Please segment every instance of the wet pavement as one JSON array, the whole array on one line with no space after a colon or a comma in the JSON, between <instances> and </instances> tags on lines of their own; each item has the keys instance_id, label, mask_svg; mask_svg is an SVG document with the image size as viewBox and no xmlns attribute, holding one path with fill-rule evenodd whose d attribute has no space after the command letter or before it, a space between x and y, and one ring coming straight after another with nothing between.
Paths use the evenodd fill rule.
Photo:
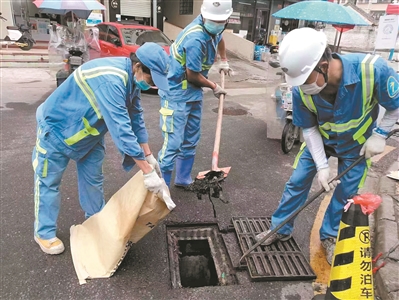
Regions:
<instances>
[{"instance_id":1,"label":"wet pavement","mask_svg":"<svg viewBox=\"0 0 399 300\"><path fill-rule=\"evenodd\" d=\"M235 233L228 231L232 217L247 216L270 216L277 207L284 185L291 173L291 167L299 146L287 155L282 153L279 140L267 139L267 130L273 130L276 136L280 135L278 125L268 127L270 122L276 122L276 108L270 97L278 80L274 70L268 70L266 63L250 63L237 60L232 62L237 75L226 80L226 88L231 92L226 98L225 108L233 113L224 114L219 166L232 168L223 187L228 205L214 199L217 218L215 218L211 202L205 197L201 201L193 194L171 187L171 195L177 206L167 217L164 222L131 248L118 270L111 278L90 280L86 285L79 285L72 262L69 239L69 227L84 222L84 215L79 205L75 164L71 162L64 176L61 188L62 198L58 235L65 243L66 251L60 256L44 255L33 240L33 171L31 165L31 153L35 140L35 110L55 87L53 77L44 70L34 69L1 69L1 101L0 105L1 129L0 144L1 164L0 168L1 224L0 260L1 274L0 298L5 299L225 299L281 299L286 300L311 299L314 293L311 281L290 281L252 282L247 271L234 270L238 285L214 286L195 288L172 289L167 244L166 226L193 224L218 224L232 263L236 265L241 254ZM202 135L192 175L210 169L215 129L217 100L208 90L205 94L203 109ZM104 184L105 198L108 199L126 183L137 170L127 173L122 170L120 155L107 134L107 152L104 165L105 180ZM305 257L310 260L309 244L312 225L322 199L318 199L297 217L294 237ZM145 111L145 119L150 138L150 146L155 153L161 148L162 140L158 122L159 98L155 95L144 94L142 104ZM390 164L396 150L379 161L382 170ZM212 70L211 79L218 80L218 75Z\"/></svg>"}]
</instances>

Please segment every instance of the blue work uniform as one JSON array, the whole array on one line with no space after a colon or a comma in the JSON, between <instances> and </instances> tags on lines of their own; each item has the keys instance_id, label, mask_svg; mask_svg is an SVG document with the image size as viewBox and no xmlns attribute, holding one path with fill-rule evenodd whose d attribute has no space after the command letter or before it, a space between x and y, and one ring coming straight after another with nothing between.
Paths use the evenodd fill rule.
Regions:
<instances>
[{"instance_id":1,"label":"blue work uniform","mask_svg":"<svg viewBox=\"0 0 399 300\"><path fill-rule=\"evenodd\" d=\"M305 94L296 86L293 91L293 121L295 125L304 128L318 126L323 140L327 157L333 156L338 158L338 174L343 172L346 168L360 156L360 151L366 140L370 137L375 126L379 110L379 104L389 111L399 108L399 92L398 75L383 59L373 55L357 54L339 55L334 53L333 57L341 60L343 69L341 81L334 104L329 103L319 95L310 96ZM313 179L317 172L316 165L307 147L303 144L295 160L293 173L286 185L279 206L272 217L272 229L281 223L296 209L306 202ZM370 160L364 160L341 178L341 183L336 188L325 214L320 233L321 240L337 236L343 207L348 199L357 193L358 189L363 185L370 165ZM289 235L293 230L293 220L280 229L279 233Z\"/></svg>"},{"instance_id":2,"label":"blue work uniform","mask_svg":"<svg viewBox=\"0 0 399 300\"><path fill-rule=\"evenodd\" d=\"M38 107L36 115L38 127L36 144L34 148L32 158L35 177L34 201L35 205L35 218L34 231L36 236L43 239L50 239L56 236L56 223L59 212L61 196L59 190L62 176L70 159L76 161L77 167L79 197L81 206L87 217L99 212L105 204L103 192L103 176L102 167L105 151L104 136L109 129L112 138L123 157L123 166L126 171L131 170L135 163L133 159L145 160L144 153L139 144L148 142L148 135L145 127L142 108L140 102L140 89L134 85L132 67L130 58L103 58L90 61L81 66Z\"/></svg>"},{"instance_id":3,"label":"blue work uniform","mask_svg":"<svg viewBox=\"0 0 399 300\"><path fill-rule=\"evenodd\" d=\"M160 125L164 139L163 145L158 155L160 166L162 172L171 172L174 166L174 162L177 156L183 159L190 159L194 157L196 152L196 147L200 138L203 92L202 88L198 87L187 81L186 69L200 73L206 77L215 60L217 52L217 47L222 37L221 35L211 36L204 28L204 24L200 14L196 19L185 28L178 36L176 40L171 47L171 60L168 75L169 91L160 91L159 94L161 98L160 121Z\"/></svg>"}]
</instances>

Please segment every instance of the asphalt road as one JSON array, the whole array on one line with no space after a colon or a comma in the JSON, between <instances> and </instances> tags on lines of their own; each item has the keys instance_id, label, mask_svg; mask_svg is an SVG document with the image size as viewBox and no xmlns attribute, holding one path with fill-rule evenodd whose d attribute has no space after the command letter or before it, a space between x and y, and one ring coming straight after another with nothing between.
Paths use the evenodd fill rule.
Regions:
<instances>
[{"instance_id":1,"label":"asphalt road","mask_svg":"<svg viewBox=\"0 0 399 300\"><path fill-rule=\"evenodd\" d=\"M226 107L248 110L249 114L233 116L229 115L224 116L219 166L231 166L232 168L224 185L225 195L228 205L215 200L217 219L213 217L212 204L207 200L198 200L195 195L172 188L171 193L177 207L163 222L130 250L118 270L111 278L90 280L86 285L79 285L72 262L69 239L69 226L84 222L84 215L78 202L76 168L72 161L64 176L61 188L62 205L58 223L58 236L65 242L66 250L61 256L44 255L33 240L33 172L31 164L31 155L35 140L35 110L55 87L51 76L42 71L30 69L3 69L1 81L0 178L1 213L0 272L1 279L0 299L227 299L312 299L313 293L311 281L251 282L246 271L237 272L238 285L176 289L171 288L166 238L166 224L218 223L221 228L227 228L233 216L270 216L277 207L284 185L291 173L291 166L298 148L288 155L281 153L279 141L266 139L266 120L269 113L274 109L269 99L270 91L254 94L241 83L240 91L227 98ZM202 136L198 149L193 174L210 169L216 118L217 101L209 91L205 96L203 113ZM104 167L105 178L104 187L106 200L110 198L137 170L127 173L122 170L120 155L107 134L107 151ZM152 151L157 152L163 143L158 125L159 97L154 95L143 95L142 100ZM293 236L309 260L309 237L319 200L299 214ZM234 233L225 234L228 249L234 264L241 253Z\"/></svg>"}]
</instances>

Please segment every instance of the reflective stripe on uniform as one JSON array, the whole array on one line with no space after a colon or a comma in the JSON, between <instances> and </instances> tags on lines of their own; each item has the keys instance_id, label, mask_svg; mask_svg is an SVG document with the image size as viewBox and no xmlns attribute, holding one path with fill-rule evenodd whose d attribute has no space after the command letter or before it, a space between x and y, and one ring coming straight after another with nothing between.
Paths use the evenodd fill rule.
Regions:
<instances>
[{"instance_id":1,"label":"reflective stripe on uniform","mask_svg":"<svg viewBox=\"0 0 399 300\"><path fill-rule=\"evenodd\" d=\"M181 44L186 37L191 33L196 32L202 32L203 30L202 26L200 25L195 25L186 31L179 40L174 42L171 46L171 53L172 55L180 64L185 65L185 55L183 52L183 56L178 53L178 49Z\"/></svg>"},{"instance_id":2,"label":"reflective stripe on uniform","mask_svg":"<svg viewBox=\"0 0 399 300\"><path fill-rule=\"evenodd\" d=\"M300 158L302 155L306 146L306 144L307 143L303 142L300 148L300 150L297 155L294 162L293 167L295 169L296 169Z\"/></svg>"},{"instance_id":3,"label":"reflective stripe on uniform","mask_svg":"<svg viewBox=\"0 0 399 300\"><path fill-rule=\"evenodd\" d=\"M100 134L96 128L90 126L89 121L85 118L83 116L82 120L84 124L84 129L81 130L74 135L69 138L64 140L66 144L70 146L77 143L78 142L84 138L90 135L94 136L98 136Z\"/></svg>"},{"instance_id":4,"label":"reflective stripe on uniform","mask_svg":"<svg viewBox=\"0 0 399 300\"><path fill-rule=\"evenodd\" d=\"M362 84L362 96L363 100L362 111L362 115L357 119L353 119L345 123L339 124L327 122L319 125L319 130L323 136L328 139L330 135L325 131L330 131L340 133L345 132L351 129L356 128L359 126L374 108L377 102L373 97L374 87L374 64L379 56L367 54L361 64L362 76L361 80ZM363 144L366 140L363 135L372 123L372 118L370 117L353 136L353 139L359 142L359 144ZM299 88L300 95L303 103L309 111L317 115L317 110L312 98L310 95L305 95Z\"/></svg>"},{"instance_id":5,"label":"reflective stripe on uniform","mask_svg":"<svg viewBox=\"0 0 399 300\"><path fill-rule=\"evenodd\" d=\"M168 132L166 129L166 116L162 115L163 121L162 132L163 130L164 136L164 141L163 145L161 149L161 154L159 158L159 160L161 163L165 155L168 143ZM168 102L169 101L165 100L163 108L168 108Z\"/></svg>"},{"instance_id":6,"label":"reflective stripe on uniform","mask_svg":"<svg viewBox=\"0 0 399 300\"><path fill-rule=\"evenodd\" d=\"M362 177L360 182L358 186L359 189L363 187L367 176L368 170L371 166L371 159L367 159L366 162L366 166Z\"/></svg>"},{"instance_id":7,"label":"reflective stripe on uniform","mask_svg":"<svg viewBox=\"0 0 399 300\"><path fill-rule=\"evenodd\" d=\"M128 81L128 73L125 71L118 68L107 66L100 66L102 67L97 67L86 70L82 70L82 68L78 68L73 74L76 82L86 97L96 114L98 119L102 119L102 115L99 108L94 92L88 84L86 80L94 78L101 76L110 75L119 76L122 80L125 87ZM70 137L64 140L65 143L70 146L78 142L89 135L95 136L99 135L98 129L91 127L87 119L82 118L84 128Z\"/></svg>"}]
</instances>

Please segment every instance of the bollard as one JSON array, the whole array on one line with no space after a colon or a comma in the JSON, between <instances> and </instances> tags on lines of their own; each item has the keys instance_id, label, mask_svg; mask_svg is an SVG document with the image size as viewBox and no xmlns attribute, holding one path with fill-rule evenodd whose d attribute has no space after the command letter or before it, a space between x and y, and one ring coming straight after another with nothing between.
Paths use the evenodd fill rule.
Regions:
<instances>
[{"instance_id":1,"label":"bollard","mask_svg":"<svg viewBox=\"0 0 399 300\"><path fill-rule=\"evenodd\" d=\"M381 201L380 197L372 195L366 195L362 196L355 196L354 200L348 202L344 209L341 220L334 253L328 287L325 295L317 295L312 300L325 300L374 299L374 292L372 266L372 261L371 238L368 218L368 214L378 207ZM371 199L370 196L374 198L370 206L370 202L363 205L353 203L361 203L365 200Z\"/></svg>"}]
</instances>

